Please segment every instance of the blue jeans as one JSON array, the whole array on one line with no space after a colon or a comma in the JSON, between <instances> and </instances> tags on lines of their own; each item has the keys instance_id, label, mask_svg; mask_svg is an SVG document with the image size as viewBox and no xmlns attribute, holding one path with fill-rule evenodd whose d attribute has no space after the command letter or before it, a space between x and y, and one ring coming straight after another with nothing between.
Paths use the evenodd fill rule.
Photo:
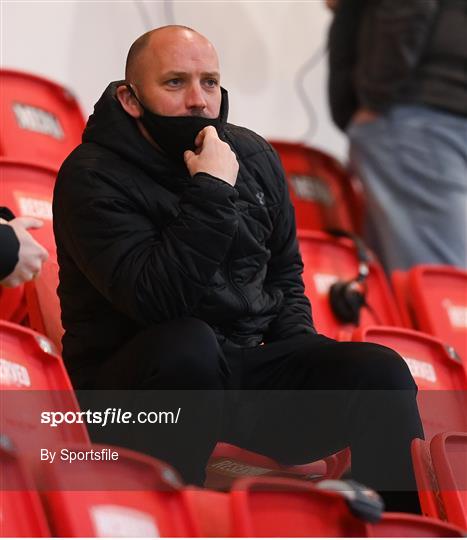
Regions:
<instances>
[{"instance_id":1,"label":"blue jeans","mask_svg":"<svg viewBox=\"0 0 467 540\"><path fill-rule=\"evenodd\" d=\"M363 183L367 199L366 238L369 244L376 252L388 272L398 268L403 270L422 263L447 264L467 268L467 119L423 106L405 105L392 107L389 111L371 122L351 125L348 130L351 164Z\"/></svg>"}]
</instances>

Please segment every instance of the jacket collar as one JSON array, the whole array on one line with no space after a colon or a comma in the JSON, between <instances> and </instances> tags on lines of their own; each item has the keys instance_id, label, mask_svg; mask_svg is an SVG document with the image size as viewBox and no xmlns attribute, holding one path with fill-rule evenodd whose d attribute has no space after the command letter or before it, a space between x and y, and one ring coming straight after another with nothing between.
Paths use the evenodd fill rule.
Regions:
<instances>
[{"instance_id":1,"label":"jacket collar","mask_svg":"<svg viewBox=\"0 0 467 540\"><path fill-rule=\"evenodd\" d=\"M151 145L141 133L135 120L125 112L116 96L116 89L126 81L116 81L110 83L94 107L94 111L89 118L82 139L83 143L94 143L109 149L123 159L131 162L172 191L178 191L185 186L190 179L189 174L185 166L174 161ZM222 131L219 135L224 139L224 131L227 121L229 105L228 100L228 93L225 89L221 88L222 97L220 111Z\"/></svg>"}]
</instances>

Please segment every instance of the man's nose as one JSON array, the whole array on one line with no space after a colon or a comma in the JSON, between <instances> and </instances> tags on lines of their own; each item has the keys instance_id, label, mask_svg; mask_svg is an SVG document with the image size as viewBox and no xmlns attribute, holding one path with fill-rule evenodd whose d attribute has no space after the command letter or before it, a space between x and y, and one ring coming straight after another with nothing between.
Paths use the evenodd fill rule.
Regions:
<instances>
[{"instance_id":1,"label":"man's nose","mask_svg":"<svg viewBox=\"0 0 467 540\"><path fill-rule=\"evenodd\" d=\"M204 110L207 104L202 87L199 83L192 83L187 90L186 99L186 107L191 110L196 109Z\"/></svg>"}]
</instances>

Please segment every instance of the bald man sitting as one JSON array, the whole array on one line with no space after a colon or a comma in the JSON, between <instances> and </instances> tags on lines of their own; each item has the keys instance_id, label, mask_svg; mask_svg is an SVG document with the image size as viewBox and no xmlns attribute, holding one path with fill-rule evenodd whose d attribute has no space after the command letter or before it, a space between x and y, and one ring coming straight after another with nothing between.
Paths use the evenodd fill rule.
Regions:
<instances>
[{"instance_id":1,"label":"bald man sitting","mask_svg":"<svg viewBox=\"0 0 467 540\"><path fill-rule=\"evenodd\" d=\"M416 403L416 387L404 360L388 348L366 343L339 343L315 332L301 275L303 268L297 245L294 218L280 161L271 146L255 133L227 122L228 94L220 85L220 71L216 50L206 38L190 28L169 25L144 34L132 45L127 58L125 80L110 84L98 102L83 134L83 142L65 161L58 176L53 207L60 273L60 294L64 327L63 356L76 389L116 389L137 409L160 411L163 404L180 410L177 425L129 425L114 432L108 439L146 452L172 463L188 482L203 485L206 463L217 441L230 442L290 464L309 462L351 446L353 478L383 492L390 509L412 510L417 506L410 453L411 440L423 435Z\"/></svg>"}]
</instances>

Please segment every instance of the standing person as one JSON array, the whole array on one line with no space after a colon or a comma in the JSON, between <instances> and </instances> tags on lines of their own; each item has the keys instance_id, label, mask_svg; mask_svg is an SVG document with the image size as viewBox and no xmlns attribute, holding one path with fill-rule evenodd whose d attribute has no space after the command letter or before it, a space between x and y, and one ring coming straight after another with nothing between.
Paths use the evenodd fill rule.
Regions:
<instances>
[{"instance_id":1,"label":"standing person","mask_svg":"<svg viewBox=\"0 0 467 540\"><path fill-rule=\"evenodd\" d=\"M370 343L340 343L316 333L301 275L303 268L296 237L294 218L280 161L271 146L255 133L227 122L228 107L227 92L221 88L218 57L212 44L195 30L170 25L144 34L133 43L127 58L125 80L110 84L96 105L83 136L83 143L66 159L59 173L54 195L54 224L60 269L59 291L64 329L63 357L76 388L91 390L116 389L127 392L139 404L161 399L182 407L178 426L143 426L145 432L120 432L116 438L173 464L188 482L203 484L207 460L218 440L228 441L287 463L306 463L351 445L354 478L383 492L390 508L412 510L418 505L410 456L411 439L423 436L416 401L416 386L403 359L392 350Z\"/></svg>"},{"instance_id":2,"label":"standing person","mask_svg":"<svg viewBox=\"0 0 467 540\"><path fill-rule=\"evenodd\" d=\"M380 257L387 270L404 269L423 263L450 264L467 269L467 70L467 40L465 36L467 25L467 0L338 0L329 37L329 52L330 66L329 93L332 116L338 127L346 131L349 137L351 164L363 183L367 199L367 240Z\"/></svg>"}]
</instances>

